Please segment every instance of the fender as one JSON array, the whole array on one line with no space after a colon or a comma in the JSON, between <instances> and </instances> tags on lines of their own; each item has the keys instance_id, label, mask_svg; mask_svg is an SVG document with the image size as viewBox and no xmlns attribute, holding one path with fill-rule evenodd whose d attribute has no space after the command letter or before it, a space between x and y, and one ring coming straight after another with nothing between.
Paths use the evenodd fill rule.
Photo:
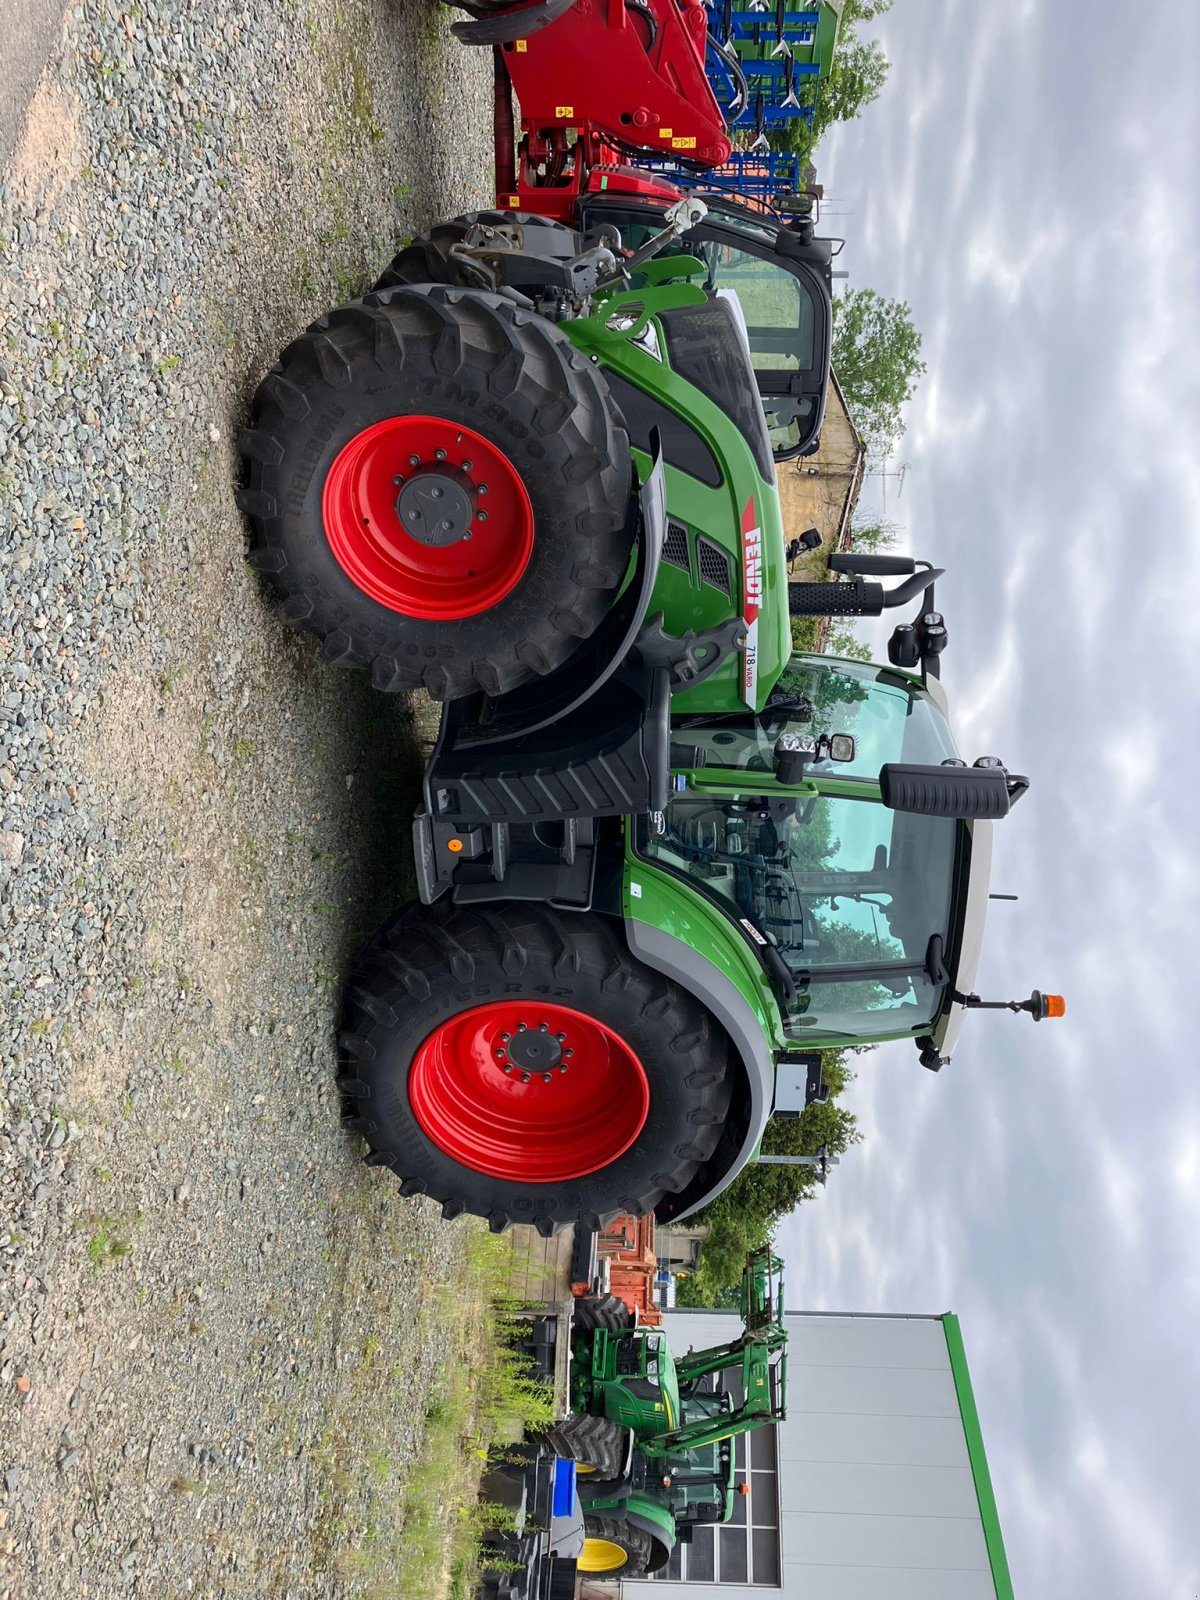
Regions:
<instances>
[{"instance_id":1,"label":"fender","mask_svg":"<svg viewBox=\"0 0 1200 1600\"><path fill-rule=\"evenodd\" d=\"M719 1173L712 1170L712 1161L702 1170L703 1192L685 1192L683 1209L672 1212L670 1221L682 1221L725 1190L747 1163L762 1139L773 1108L775 1080L774 1060L751 1006L729 978L709 962L698 963L696 952L686 943L642 921L625 918L625 933L629 949L637 958L689 991L714 1015L726 1031L746 1075L749 1091L749 1120L737 1151Z\"/></svg>"},{"instance_id":2,"label":"fender","mask_svg":"<svg viewBox=\"0 0 1200 1600\"><path fill-rule=\"evenodd\" d=\"M653 1516L631 1508L628 1498L599 1506L603 1514L617 1521L624 1521L649 1535L653 1543L653 1553L646 1570L653 1573L666 1566L677 1539L673 1515L634 1489L629 1497L639 1500Z\"/></svg>"}]
</instances>

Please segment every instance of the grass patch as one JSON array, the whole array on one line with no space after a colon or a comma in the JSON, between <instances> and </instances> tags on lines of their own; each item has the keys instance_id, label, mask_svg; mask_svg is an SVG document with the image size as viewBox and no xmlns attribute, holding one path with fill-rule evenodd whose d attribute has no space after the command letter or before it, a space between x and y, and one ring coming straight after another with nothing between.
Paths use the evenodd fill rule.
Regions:
<instances>
[{"instance_id":1,"label":"grass patch","mask_svg":"<svg viewBox=\"0 0 1200 1600\"><path fill-rule=\"evenodd\" d=\"M426 1417L426 1434L420 1462L407 1488L399 1592L416 1597L449 1592L452 1600L474 1593L480 1541L494 1520L478 1499L478 1482L490 1445L518 1440L524 1432L545 1428L554 1420L553 1395L535 1376L514 1343L525 1329L509 1287L514 1258L509 1241L478 1229L468 1236L468 1267L480 1300L480 1348L473 1371L456 1362L448 1366L442 1390L431 1397Z\"/></svg>"},{"instance_id":2,"label":"grass patch","mask_svg":"<svg viewBox=\"0 0 1200 1600\"><path fill-rule=\"evenodd\" d=\"M98 1216L93 1221L93 1229L86 1246L86 1254L96 1272L130 1255L133 1245L116 1234L117 1220L110 1216Z\"/></svg>"},{"instance_id":3,"label":"grass patch","mask_svg":"<svg viewBox=\"0 0 1200 1600\"><path fill-rule=\"evenodd\" d=\"M490 1449L549 1425L555 1416L550 1388L538 1381L514 1345L524 1329L509 1288L514 1258L510 1242L473 1225L466 1234L465 1283L436 1286L439 1298L456 1297L456 1337L436 1385L426 1397L423 1437L408 1471L379 1453L366 1458L366 1535L338 1562L345 1574L355 1576L369 1600L471 1600L478 1579L480 1541L503 1513L478 1501L479 1480ZM406 1383L406 1372L386 1369L386 1343L370 1340L359 1369L386 1405L386 1382ZM337 1533L336 1474L327 1481L332 1493L324 1509L329 1533ZM322 1441L330 1468L336 1469L337 1445L330 1437ZM356 1471L363 1477L361 1456Z\"/></svg>"}]
</instances>

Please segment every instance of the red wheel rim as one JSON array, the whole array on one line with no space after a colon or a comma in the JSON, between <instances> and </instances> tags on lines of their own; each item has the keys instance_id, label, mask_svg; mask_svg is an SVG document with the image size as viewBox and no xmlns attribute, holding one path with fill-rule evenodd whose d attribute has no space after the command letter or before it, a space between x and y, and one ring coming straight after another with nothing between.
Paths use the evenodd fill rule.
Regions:
<instances>
[{"instance_id":1,"label":"red wheel rim","mask_svg":"<svg viewBox=\"0 0 1200 1600\"><path fill-rule=\"evenodd\" d=\"M542 1183L561 1182L601 1170L627 1151L644 1126L649 1108L649 1085L637 1055L610 1028L573 1009L529 999L479 1005L441 1024L423 1043L414 1059L409 1078L409 1101L420 1128L438 1148L461 1164L490 1177Z\"/></svg>"},{"instance_id":2,"label":"red wheel rim","mask_svg":"<svg viewBox=\"0 0 1200 1600\"><path fill-rule=\"evenodd\" d=\"M532 506L521 477L506 455L476 431L433 416L414 415L388 418L359 432L340 450L325 480L322 502L323 525L329 546L340 567L359 590L389 609L420 620L453 620L474 616L503 600L522 578L532 553L534 529ZM450 521L408 532L401 515L402 497L413 495L420 485L423 494L444 495L455 511Z\"/></svg>"}]
</instances>

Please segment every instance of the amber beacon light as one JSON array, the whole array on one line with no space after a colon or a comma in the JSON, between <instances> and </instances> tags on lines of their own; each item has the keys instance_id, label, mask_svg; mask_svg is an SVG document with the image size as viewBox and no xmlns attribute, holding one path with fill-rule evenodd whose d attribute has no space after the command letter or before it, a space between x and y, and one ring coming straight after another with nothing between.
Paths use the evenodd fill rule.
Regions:
<instances>
[{"instance_id":1,"label":"amber beacon light","mask_svg":"<svg viewBox=\"0 0 1200 1600\"><path fill-rule=\"evenodd\" d=\"M953 998L965 1007L973 1009L1007 1009L1015 1013L1026 1012L1036 1021L1063 1017L1066 1011L1064 996L1034 990L1028 999L1018 1002L983 1001L977 994L962 995L956 992Z\"/></svg>"}]
</instances>

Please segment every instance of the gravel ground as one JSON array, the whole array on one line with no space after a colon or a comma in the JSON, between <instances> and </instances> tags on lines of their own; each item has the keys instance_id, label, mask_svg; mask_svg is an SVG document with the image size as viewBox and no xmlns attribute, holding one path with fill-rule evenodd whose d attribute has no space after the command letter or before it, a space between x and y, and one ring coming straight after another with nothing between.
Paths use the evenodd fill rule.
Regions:
<instances>
[{"instance_id":1,"label":"gravel ground","mask_svg":"<svg viewBox=\"0 0 1200 1600\"><path fill-rule=\"evenodd\" d=\"M419 710L322 667L311 644L284 632L244 564L231 441L255 382L298 326L366 285L404 234L487 195L488 63L454 47L434 0L234 0L73 8L0 189L0 1038L0 1596L342 1596L377 1584L398 1484L419 1440L427 1390L450 1347L442 1301L462 1293L463 1233L363 1168L338 1119L331 1060L338 987L349 952L411 889L407 823L419 764Z\"/></svg>"}]
</instances>

